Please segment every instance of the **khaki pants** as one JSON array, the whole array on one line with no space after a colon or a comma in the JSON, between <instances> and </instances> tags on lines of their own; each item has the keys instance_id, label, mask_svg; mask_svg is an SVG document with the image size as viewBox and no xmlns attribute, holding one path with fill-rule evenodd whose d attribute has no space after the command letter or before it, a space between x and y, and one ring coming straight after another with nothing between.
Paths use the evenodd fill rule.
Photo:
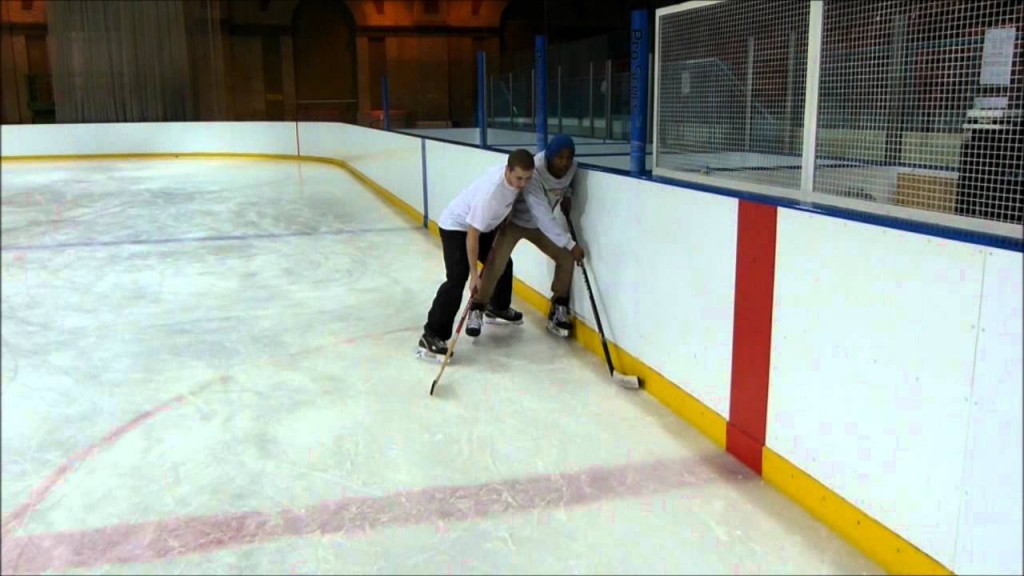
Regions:
<instances>
[{"instance_id":1,"label":"khaki pants","mask_svg":"<svg viewBox=\"0 0 1024 576\"><path fill-rule=\"evenodd\" d=\"M521 227L509 221L498 235L492 247L491 266L485 267L481 281L479 291L474 300L479 303L488 303L517 243L522 239L526 239L554 261L556 266L551 286L552 297L569 297L573 276L573 267L575 263L570 251L556 245L539 229Z\"/></svg>"}]
</instances>

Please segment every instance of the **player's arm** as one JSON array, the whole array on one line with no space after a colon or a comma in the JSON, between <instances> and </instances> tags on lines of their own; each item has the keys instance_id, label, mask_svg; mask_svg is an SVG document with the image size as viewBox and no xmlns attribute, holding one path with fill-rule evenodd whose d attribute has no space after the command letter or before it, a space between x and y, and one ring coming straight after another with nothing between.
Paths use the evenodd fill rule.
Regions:
<instances>
[{"instance_id":1,"label":"player's arm","mask_svg":"<svg viewBox=\"0 0 1024 576\"><path fill-rule=\"evenodd\" d=\"M553 243L562 248L571 249L574 243L567 232L556 219L543 191L538 187L530 187L525 195L525 200L533 217L536 221L540 229Z\"/></svg>"},{"instance_id":2,"label":"player's arm","mask_svg":"<svg viewBox=\"0 0 1024 576\"><path fill-rule=\"evenodd\" d=\"M466 220L468 225L466 242L467 256L469 267L469 280L470 292L474 293L479 283L479 276L477 264L479 257L479 241L481 233L481 229L487 225L489 219L488 215L493 208L492 193L481 198L470 210Z\"/></svg>"},{"instance_id":3,"label":"player's arm","mask_svg":"<svg viewBox=\"0 0 1024 576\"><path fill-rule=\"evenodd\" d=\"M574 260L581 261L585 255L582 248L575 243L566 229L556 218L543 192L537 187L529 189L525 195L525 199L533 216L537 223L542 233L550 239L556 245L572 252Z\"/></svg>"},{"instance_id":4,"label":"player's arm","mask_svg":"<svg viewBox=\"0 0 1024 576\"><path fill-rule=\"evenodd\" d=\"M479 275L477 265L479 250L479 246L480 230L471 225L468 228L466 242L467 255L469 266L469 281L470 291L474 292L476 287L479 282Z\"/></svg>"}]
</instances>

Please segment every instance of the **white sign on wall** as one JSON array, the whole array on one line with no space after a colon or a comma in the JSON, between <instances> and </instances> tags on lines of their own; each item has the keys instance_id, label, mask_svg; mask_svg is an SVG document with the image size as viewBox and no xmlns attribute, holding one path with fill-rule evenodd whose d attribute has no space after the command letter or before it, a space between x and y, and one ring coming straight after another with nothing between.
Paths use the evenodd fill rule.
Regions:
<instances>
[{"instance_id":1,"label":"white sign on wall","mask_svg":"<svg viewBox=\"0 0 1024 576\"><path fill-rule=\"evenodd\" d=\"M980 83L984 85L1010 86L1014 46L1016 37L1016 27L994 28L986 30L983 52Z\"/></svg>"}]
</instances>

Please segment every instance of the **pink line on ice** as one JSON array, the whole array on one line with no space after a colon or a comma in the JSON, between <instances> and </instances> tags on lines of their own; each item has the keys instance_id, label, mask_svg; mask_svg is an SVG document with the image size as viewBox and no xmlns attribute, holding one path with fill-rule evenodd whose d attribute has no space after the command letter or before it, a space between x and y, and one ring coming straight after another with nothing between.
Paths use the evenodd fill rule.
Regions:
<instances>
[{"instance_id":1,"label":"pink line on ice","mask_svg":"<svg viewBox=\"0 0 1024 576\"><path fill-rule=\"evenodd\" d=\"M145 563L291 537L317 534L354 533L363 534L375 528L409 525L461 522L504 514L583 505L620 497L643 497L701 484L758 478L723 453L708 458L661 460L636 464L592 467L574 472L549 474L473 485L435 486L398 492L380 497L358 497L324 501L303 509L172 518L146 522L118 524L98 529L7 537L2 542L2 570L4 574L37 573L122 563Z\"/></svg>"},{"instance_id":2,"label":"pink line on ice","mask_svg":"<svg viewBox=\"0 0 1024 576\"><path fill-rule=\"evenodd\" d=\"M182 403L188 395L195 396L216 383L211 381L184 394L179 395L115 428L98 441L74 454L59 466L39 485L34 488L26 501L5 517L0 525L0 537L7 539L24 524L33 511L41 505L53 490L63 482L73 472L77 465L94 457L100 450L111 447L125 435L139 427L144 423ZM344 345L351 345L370 337L382 337L408 331L415 328L401 328L372 335L346 339L340 342ZM24 254L15 254L15 261L25 260ZM219 379L220 384L226 382L227 377L223 374ZM3 566L7 567L6 558Z\"/></svg>"},{"instance_id":3,"label":"pink line on ice","mask_svg":"<svg viewBox=\"0 0 1024 576\"><path fill-rule=\"evenodd\" d=\"M181 394L115 428L98 441L74 454L59 466L39 485L35 487L26 501L3 519L0 534L5 541L24 523L31 514L48 496L53 489L62 483L78 464L91 458L102 449L112 446L122 437L158 415L175 407L185 399L186 395ZM216 383L211 381L189 392L195 395Z\"/></svg>"}]
</instances>

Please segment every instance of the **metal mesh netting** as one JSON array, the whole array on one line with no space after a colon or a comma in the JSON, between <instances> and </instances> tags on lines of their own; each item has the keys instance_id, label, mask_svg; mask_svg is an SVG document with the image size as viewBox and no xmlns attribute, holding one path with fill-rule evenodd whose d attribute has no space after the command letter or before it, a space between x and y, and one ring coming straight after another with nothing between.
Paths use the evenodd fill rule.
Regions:
<instances>
[{"instance_id":1,"label":"metal mesh netting","mask_svg":"<svg viewBox=\"0 0 1024 576\"><path fill-rule=\"evenodd\" d=\"M815 192L863 198L870 201L1007 222L1020 221L1022 151L1020 131L1021 86L1020 31L1022 9L1019 3L992 1L962 2L958 0L927 2L858 0L828 3L824 12L818 147L816 153ZM829 167L839 162L849 163L850 167Z\"/></svg>"},{"instance_id":2,"label":"metal mesh netting","mask_svg":"<svg viewBox=\"0 0 1024 576\"><path fill-rule=\"evenodd\" d=\"M799 190L801 177L801 137L803 122L807 48L808 2L725 2L663 16L660 21L658 78L659 82L658 115L655 122L658 133L658 167Z\"/></svg>"},{"instance_id":3,"label":"metal mesh netting","mask_svg":"<svg viewBox=\"0 0 1024 576\"><path fill-rule=\"evenodd\" d=\"M811 8L812 2L767 3L728 0L664 9L659 17L655 173L753 191L1020 238L1024 161L1021 130L1022 88L1021 39L1024 3L1005 0L957 1L862 0L824 1ZM805 155L804 144L814 142L813 154ZM818 79L807 91L806 79ZM821 63L809 71L807 61Z\"/></svg>"}]
</instances>

